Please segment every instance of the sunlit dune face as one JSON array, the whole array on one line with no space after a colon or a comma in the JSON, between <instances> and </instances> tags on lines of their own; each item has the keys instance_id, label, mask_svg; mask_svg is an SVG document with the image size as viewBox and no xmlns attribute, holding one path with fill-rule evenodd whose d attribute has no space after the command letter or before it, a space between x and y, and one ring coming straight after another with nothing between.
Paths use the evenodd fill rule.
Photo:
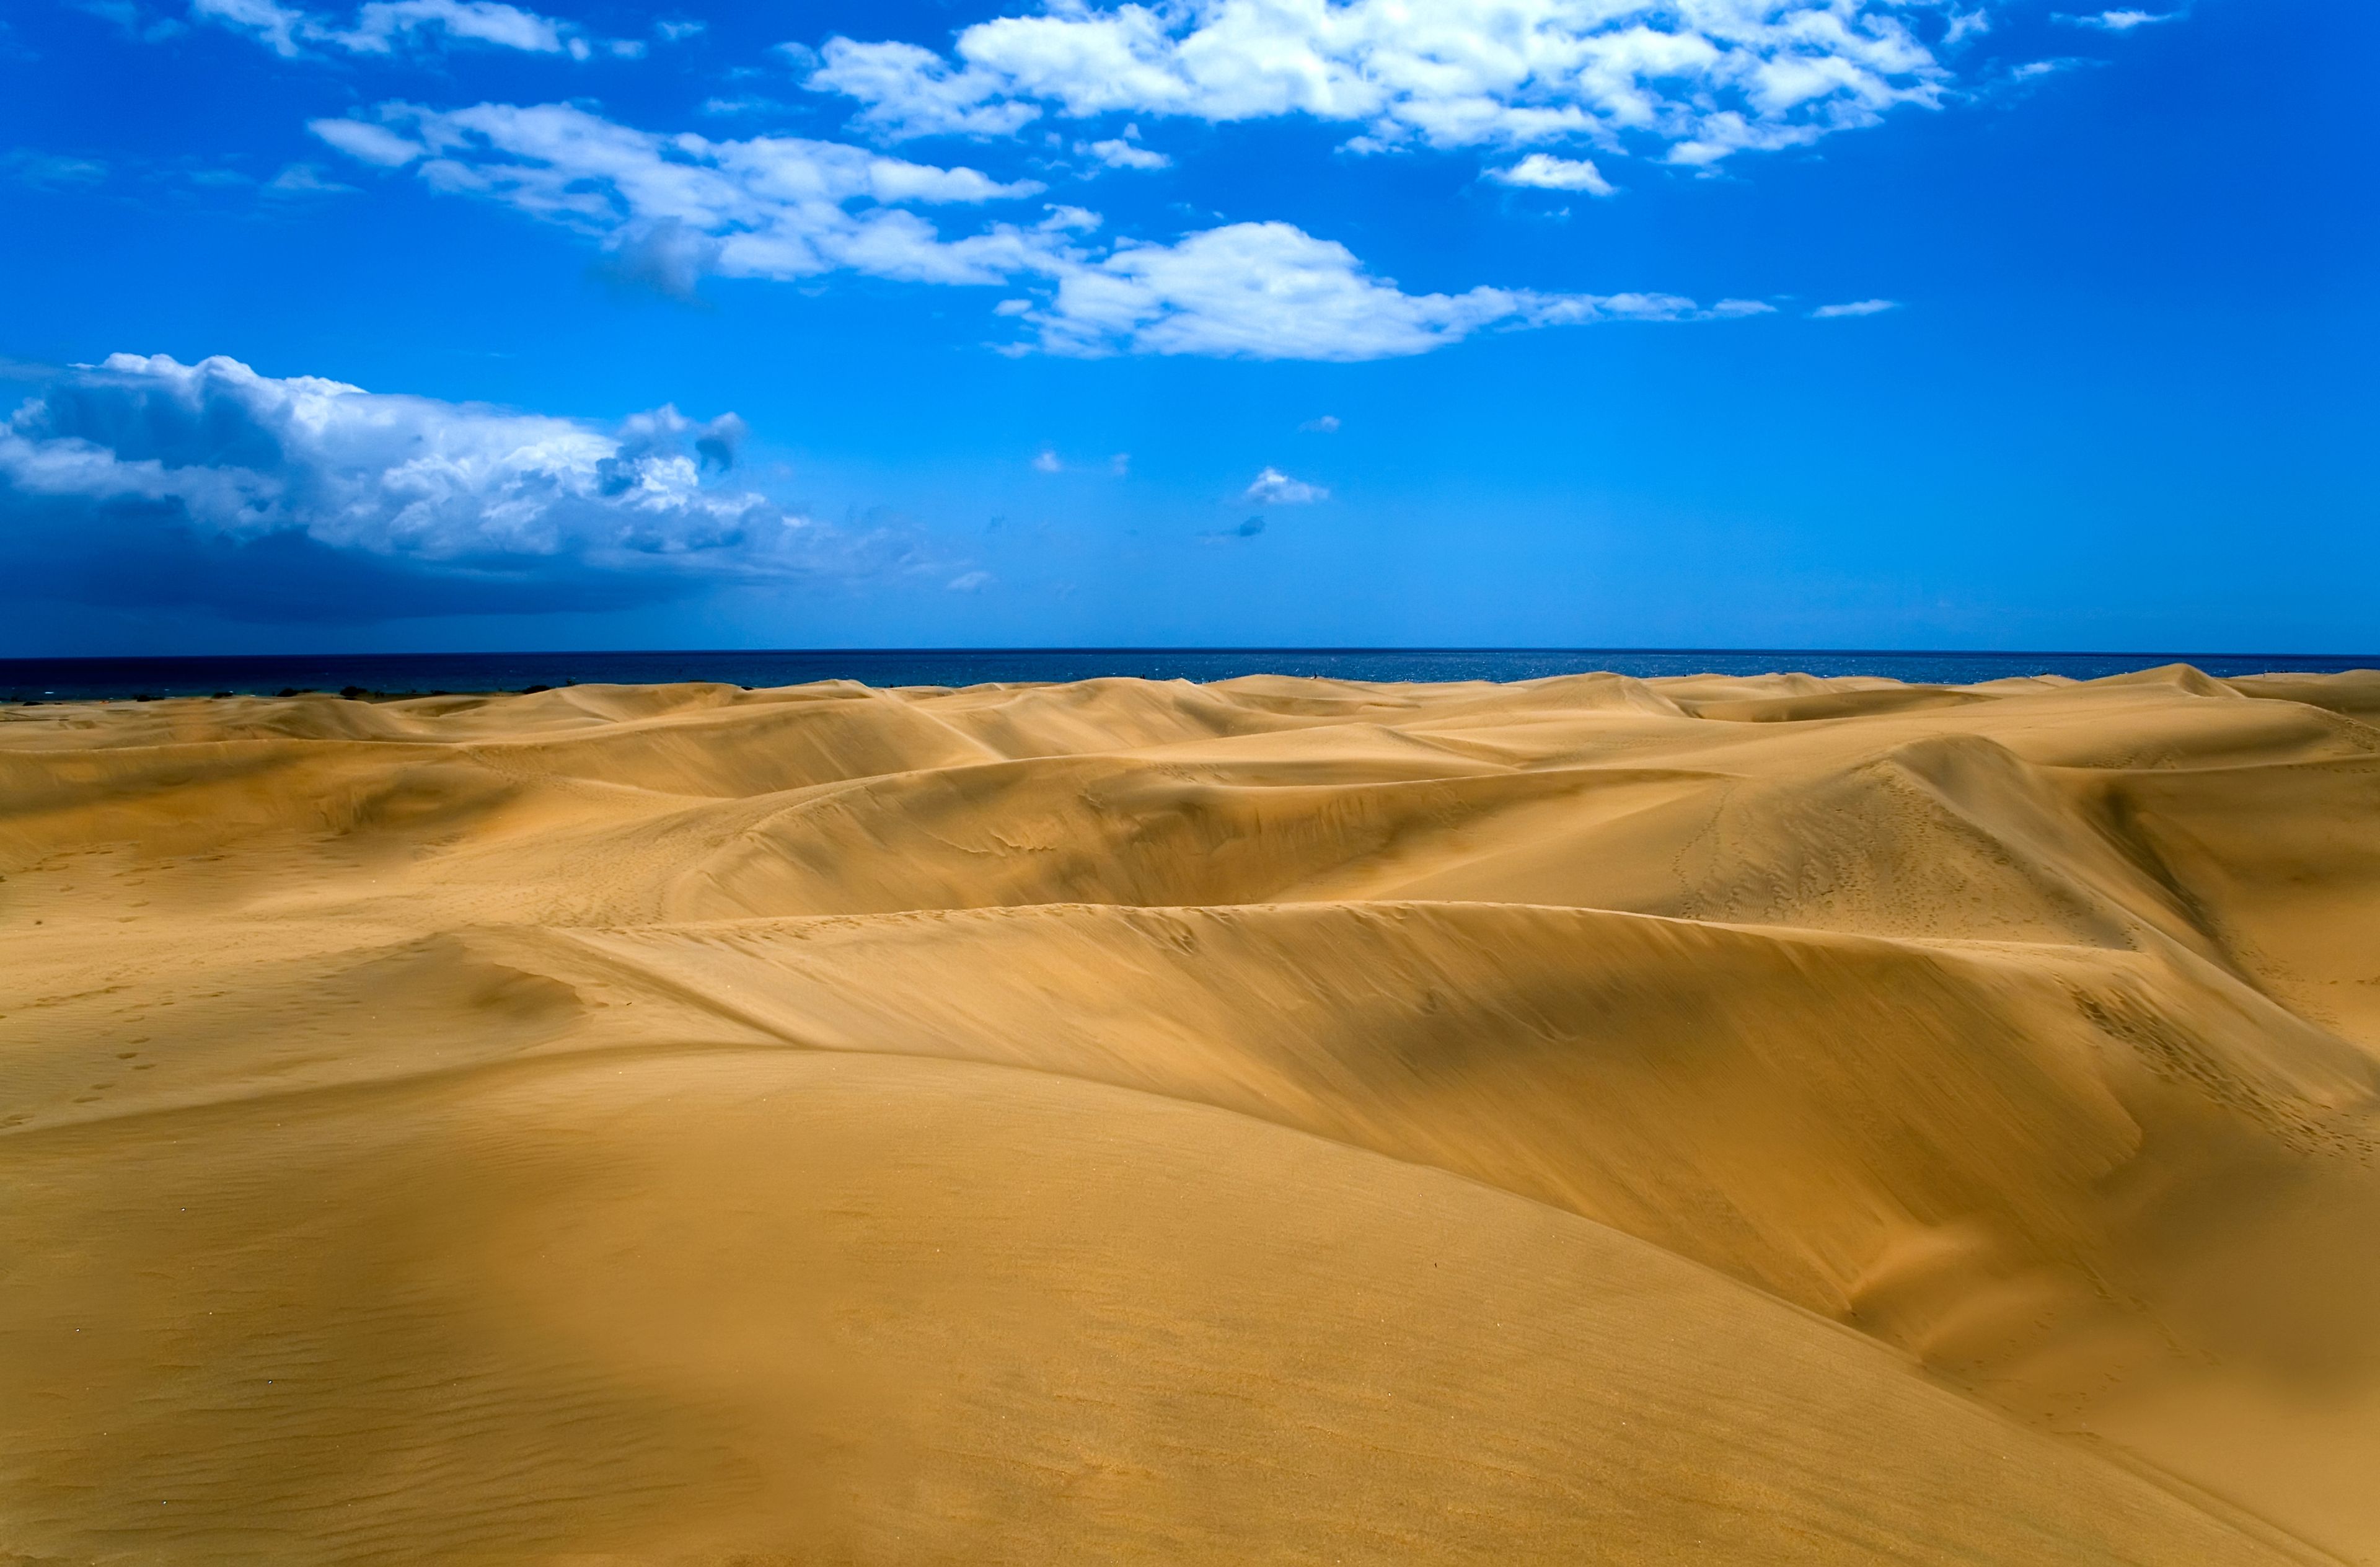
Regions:
<instances>
[{"instance_id":1,"label":"sunlit dune face","mask_svg":"<svg viewBox=\"0 0 2380 1567\"><path fill-rule=\"evenodd\" d=\"M2380 1559L2380 676L2210 678L2177 668L2084 685L1590 676L1430 687L1286 679L924 689L613 687L379 702L312 697L0 708L0 1556L36 1561L2272 1561Z\"/></svg>"}]
</instances>

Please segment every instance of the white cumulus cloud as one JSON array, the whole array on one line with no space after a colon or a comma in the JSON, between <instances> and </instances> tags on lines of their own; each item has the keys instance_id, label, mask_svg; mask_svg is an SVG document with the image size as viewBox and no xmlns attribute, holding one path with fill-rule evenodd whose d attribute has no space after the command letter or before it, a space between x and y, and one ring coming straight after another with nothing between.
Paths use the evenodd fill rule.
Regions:
<instances>
[{"instance_id":1,"label":"white cumulus cloud","mask_svg":"<svg viewBox=\"0 0 2380 1567\"><path fill-rule=\"evenodd\" d=\"M796 65L811 66L810 84L861 99L877 123L917 131L993 136L1009 135L1040 115L1038 106L1004 96L1002 81L986 72L953 67L929 49L905 43L861 43L840 38L828 43L822 67L808 48L792 43L781 47Z\"/></svg>"},{"instance_id":2,"label":"white cumulus cloud","mask_svg":"<svg viewBox=\"0 0 2380 1567\"><path fill-rule=\"evenodd\" d=\"M1087 356L1123 352L1272 359L1360 360L1417 354L1456 342L1484 328L1562 325L1623 320L1680 322L1767 309L1731 301L1705 311L1689 298L1660 294L1555 294L1481 286L1458 294L1412 294L1368 272L1347 248L1282 223L1248 223L1193 233L1172 244L1122 242L1103 258L1057 257L1048 266L1055 284L1046 305L1021 317L1039 329L1041 346L1053 353Z\"/></svg>"},{"instance_id":3,"label":"white cumulus cloud","mask_svg":"<svg viewBox=\"0 0 2380 1567\"><path fill-rule=\"evenodd\" d=\"M1691 165L1714 162L1739 151L1803 145L1837 129L1872 123L1896 105L1937 103L1951 79L1936 52L1956 23L1908 0L1199 0L1104 6L1068 0L1038 15L998 18L962 30L950 57L909 43L830 39L808 84L859 101L864 119L887 134L1004 134L1048 110L1078 118L1119 112L1232 121L1296 114L1362 128L1355 146L1542 145L1584 140L1609 149L1637 148Z\"/></svg>"},{"instance_id":4,"label":"white cumulus cloud","mask_svg":"<svg viewBox=\"0 0 2380 1567\"><path fill-rule=\"evenodd\" d=\"M1273 467L1266 466L1260 471L1239 497L1245 502L1261 504L1309 504L1328 499L1330 492L1327 488L1293 479Z\"/></svg>"},{"instance_id":5,"label":"white cumulus cloud","mask_svg":"<svg viewBox=\"0 0 2380 1567\"><path fill-rule=\"evenodd\" d=\"M1108 167L1148 171L1162 169L1171 166L1172 161L1169 156L1139 145L1135 141L1121 139L1112 139L1099 141L1075 143L1075 150L1078 154L1093 157Z\"/></svg>"},{"instance_id":6,"label":"white cumulus cloud","mask_svg":"<svg viewBox=\"0 0 2380 1567\"><path fill-rule=\"evenodd\" d=\"M1568 191L1581 191L1598 196L1614 195L1614 188L1591 161L1560 157L1543 152L1531 153L1512 166L1494 172L1491 177L1509 185Z\"/></svg>"}]
</instances>

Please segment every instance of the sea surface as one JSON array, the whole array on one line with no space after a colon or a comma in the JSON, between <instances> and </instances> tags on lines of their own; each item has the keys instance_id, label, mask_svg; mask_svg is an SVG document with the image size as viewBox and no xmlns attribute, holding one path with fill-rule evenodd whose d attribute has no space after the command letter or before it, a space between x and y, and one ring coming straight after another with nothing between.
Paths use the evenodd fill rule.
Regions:
<instances>
[{"instance_id":1,"label":"sea surface","mask_svg":"<svg viewBox=\"0 0 2380 1567\"><path fill-rule=\"evenodd\" d=\"M2217 676L2283 671L2319 673L2380 667L2380 654L2355 656L2187 652L1919 651L1836 650L1614 649L951 649L947 650L621 651L0 660L0 701L119 700L202 695L354 690L372 694L506 691L588 683L721 682L756 688L837 679L884 686L1072 681L1108 675L1205 682L1262 673L1389 682L1477 680L1505 682L1597 670L1647 676L1704 673L1883 676L1914 684L1964 684L2045 673L2086 679L2184 662Z\"/></svg>"}]
</instances>

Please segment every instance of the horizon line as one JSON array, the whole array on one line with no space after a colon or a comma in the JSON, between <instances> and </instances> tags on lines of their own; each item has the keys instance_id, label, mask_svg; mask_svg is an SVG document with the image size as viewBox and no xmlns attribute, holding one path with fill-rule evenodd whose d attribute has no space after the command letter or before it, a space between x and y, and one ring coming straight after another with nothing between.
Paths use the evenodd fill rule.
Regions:
<instances>
[{"instance_id":1,"label":"horizon line","mask_svg":"<svg viewBox=\"0 0 2380 1567\"><path fill-rule=\"evenodd\" d=\"M2001 658L2233 659L2380 659L2380 651L2331 652L2247 650L1941 649L1937 648L1520 645L1341 645L1267 644L1231 645L1084 645L548 649L193 653L0 654L0 664L398 659L989 655L1191 654L1411 655L1415 654L1609 654L1643 656L1888 656L1902 658Z\"/></svg>"}]
</instances>

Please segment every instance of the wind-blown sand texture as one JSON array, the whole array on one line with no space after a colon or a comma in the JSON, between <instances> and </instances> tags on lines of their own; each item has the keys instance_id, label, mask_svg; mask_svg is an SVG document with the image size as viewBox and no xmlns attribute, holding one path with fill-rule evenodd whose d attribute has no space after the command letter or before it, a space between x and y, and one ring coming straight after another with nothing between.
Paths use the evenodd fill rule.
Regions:
<instances>
[{"instance_id":1,"label":"wind-blown sand texture","mask_svg":"<svg viewBox=\"0 0 2380 1567\"><path fill-rule=\"evenodd\" d=\"M2180 667L2109 680L1921 689L1878 680L1568 677L1514 686L1363 686L1283 678L945 689L617 687L368 703L321 697L0 709L0 1562L2380 1561L2380 674L2216 680Z\"/></svg>"}]
</instances>

